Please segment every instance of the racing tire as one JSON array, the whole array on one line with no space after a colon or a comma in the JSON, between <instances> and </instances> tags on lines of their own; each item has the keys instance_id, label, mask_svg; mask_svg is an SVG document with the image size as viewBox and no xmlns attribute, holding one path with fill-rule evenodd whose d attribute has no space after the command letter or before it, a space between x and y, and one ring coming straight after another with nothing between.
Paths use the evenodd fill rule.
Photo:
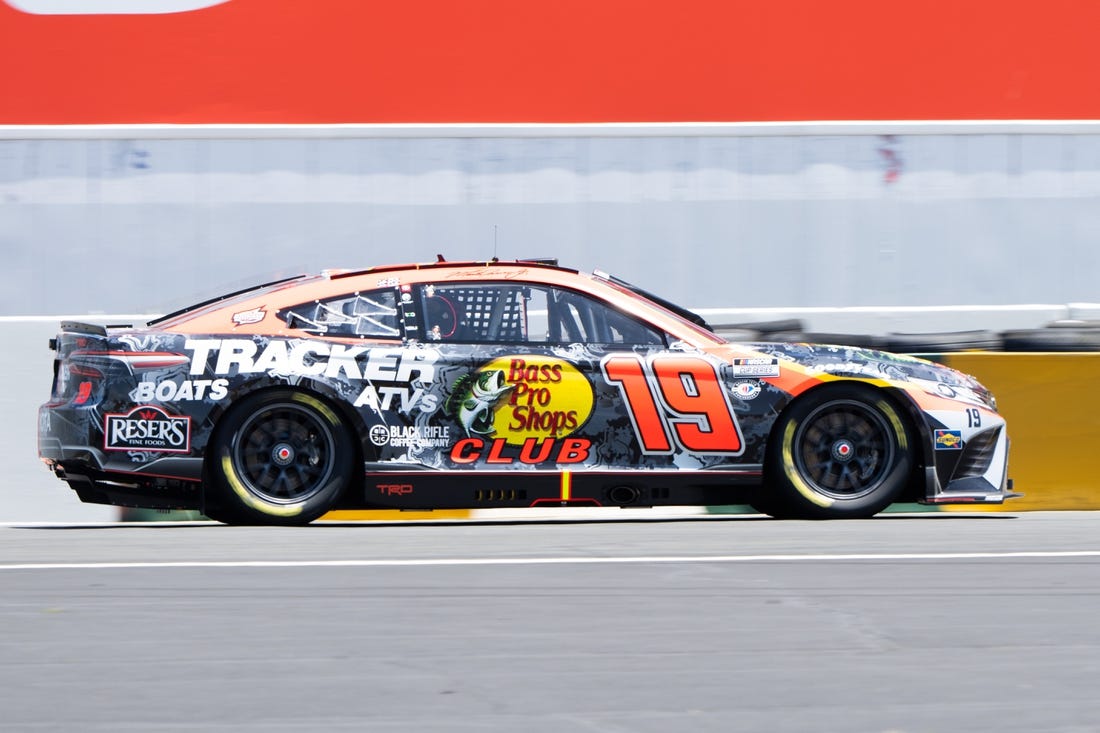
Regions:
<instances>
[{"instance_id":1,"label":"racing tire","mask_svg":"<svg viewBox=\"0 0 1100 733\"><path fill-rule=\"evenodd\" d=\"M839 385L811 393L793 403L776 424L766 457L764 494L755 502L773 516L809 519L854 519L872 517L897 500L911 479L914 465L913 442L901 412L882 391L862 385Z\"/></svg>"},{"instance_id":2,"label":"racing tire","mask_svg":"<svg viewBox=\"0 0 1100 733\"><path fill-rule=\"evenodd\" d=\"M328 512L352 481L355 451L350 432L333 407L314 395L288 390L272 390L247 397L227 413L219 425L212 444L207 472L209 489L212 493L205 512L208 517L229 524L305 525Z\"/></svg>"}]
</instances>

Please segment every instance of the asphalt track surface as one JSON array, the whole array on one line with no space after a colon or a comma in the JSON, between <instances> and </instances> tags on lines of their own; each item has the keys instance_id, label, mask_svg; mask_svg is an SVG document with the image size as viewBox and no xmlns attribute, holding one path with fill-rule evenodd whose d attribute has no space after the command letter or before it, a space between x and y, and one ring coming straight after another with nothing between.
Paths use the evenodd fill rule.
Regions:
<instances>
[{"instance_id":1,"label":"asphalt track surface","mask_svg":"<svg viewBox=\"0 0 1100 733\"><path fill-rule=\"evenodd\" d=\"M1100 513L889 515L858 522L781 522L747 515L669 520L499 523L323 524L294 530L196 525L0 526L0 731L483 731L494 733L741 731L915 732L920 731L1100 731Z\"/></svg>"}]
</instances>

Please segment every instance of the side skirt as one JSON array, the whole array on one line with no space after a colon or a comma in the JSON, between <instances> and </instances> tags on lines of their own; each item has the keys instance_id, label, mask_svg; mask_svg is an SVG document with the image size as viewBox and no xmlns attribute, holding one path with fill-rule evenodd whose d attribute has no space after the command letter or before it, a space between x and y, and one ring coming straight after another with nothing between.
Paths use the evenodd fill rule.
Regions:
<instances>
[{"instance_id":1,"label":"side skirt","mask_svg":"<svg viewBox=\"0 0 1100 733\"><path fill-rule=\"evenodd\" d=\"M613 472L580 471L576 472L518 471L496 472L475 471L449 472L421 470L403 471L369 471L365 474L361 496L346 496L339 508L382 508L412 510L528 507L533 506L633 506L718 505L747 503L751 489L761 484L762 472L759 466L737 471L653 471Z\"/></svg>"}]
</instances>

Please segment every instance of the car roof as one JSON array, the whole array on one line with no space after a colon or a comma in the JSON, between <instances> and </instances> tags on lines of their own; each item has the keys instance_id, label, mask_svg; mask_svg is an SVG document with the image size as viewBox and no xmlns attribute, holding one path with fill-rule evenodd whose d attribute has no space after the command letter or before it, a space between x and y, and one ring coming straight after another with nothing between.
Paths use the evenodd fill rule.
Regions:
<instances>
[{"instance_id":1,"label":"car roof","mask_svg":"<svg viewBox=\"0 0 1100 733\"><path fill-rule=\"evenodd\" d=\"M517 278L551 284L575 284L575 278L583 275L577 270L558 266L554 260L538 259L467 261L446 261L441 258L434 262L376 266L362 269L326 269L317 274L304 274L261 284L202 301L149 321L148 326L170 330L201 331L228 312L235 313L257 308L278 309L297 303L330 298L350 291L365 291L402 284L445 281L456 282Z\"/></svg>"},{"instance_id":2,"label":"car roof","mask_svg":"<svg viewBox=\"0 0 1100 733\"><path fill-rule=\"evenodd\" d=\"M298 303L327 299L345 293L424 283L440 284L512 279L600 293L604 298L630 311L644 303L663 310L665 306L642 292L632 292L603 273L590 274L557 265L555 260L537 259L470 261L451 262L440 259L435 262L377 266L363 269L324 270L318 275L306 275L276 281L207 301L149 322L150 327L183 333L252 333L256 334L273 333L272 325L266 316ZM680 330L659 314L651 314L662 328L674 333ZM234 325L236 314L259 314L260 320ZM281 326L275 330L281 332L286 329Z\"/></svg>"},{"instance_id":3,"label":"car roof","mask_svg":"<svg viewBox=\"0 0 1100 733\"><path fill-rule=\"evenodd\" d=\"M447 261L440 255L435 262L398 264L374 266L358 270L326 270L325 272L331 279L337 279L390 272L453 269L458 273L468 273L471 278L487 276L483 273L486 268L519 269L539 268L577 274L578 270L558 266L557 260L552 258L538 258L507 260L501 260L494 258L489 260Z\"/></svg>"}]
</instances>

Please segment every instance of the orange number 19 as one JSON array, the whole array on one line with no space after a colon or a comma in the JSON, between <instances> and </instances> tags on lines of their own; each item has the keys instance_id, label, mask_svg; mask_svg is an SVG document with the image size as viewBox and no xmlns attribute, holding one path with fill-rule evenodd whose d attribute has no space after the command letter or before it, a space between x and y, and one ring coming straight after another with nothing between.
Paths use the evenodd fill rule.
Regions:
<instances>
[{"instance_id":1,"label":"orange number 19","mask_svg":"<svg viewBox=\"0 0 1100 733\"><path fill-rule=\"evenodd\" d=\"M659 356L647 362L640 355L609 355L602 363L603 374L608 383L618 386L630 414L637 438L646 453L667 454L673 452L670 435L686 450L701 453L740 454L744 446L739 428L714 365L705 359L691 356Z\"/></svg>"}]
</instances>

